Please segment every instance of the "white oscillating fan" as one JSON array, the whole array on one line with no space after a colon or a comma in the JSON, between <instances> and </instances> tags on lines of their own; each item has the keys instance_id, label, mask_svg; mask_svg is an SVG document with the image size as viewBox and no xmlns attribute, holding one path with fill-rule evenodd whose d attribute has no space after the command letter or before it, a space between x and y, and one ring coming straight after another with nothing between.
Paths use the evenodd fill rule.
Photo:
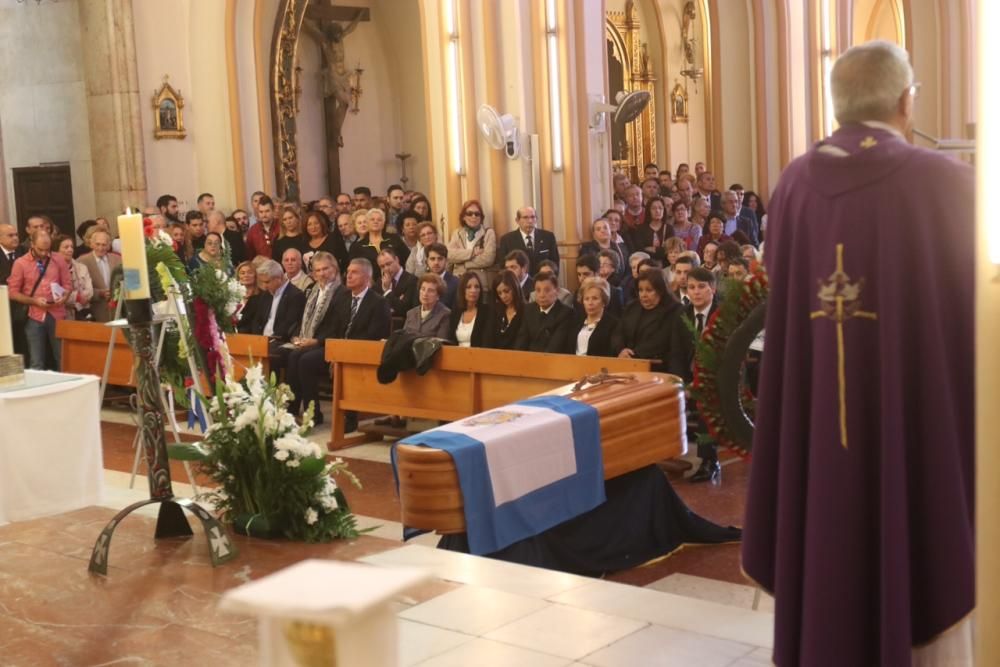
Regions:
<instances>
[{"instance_id":1,"label":"white oscillating fan","mask_svg":"<svg viewBox=\"0 0 1000 667\"><path fill-rule=\"evenodd\" d=\"M486 141L492 148L504 151L508 158L513 159L519 157L520 147L520 138L516 120L511 114L501 114L490 105L484 104L479 107L477 114L477 122L479 129Z\"/></svg>"}]
</instances>

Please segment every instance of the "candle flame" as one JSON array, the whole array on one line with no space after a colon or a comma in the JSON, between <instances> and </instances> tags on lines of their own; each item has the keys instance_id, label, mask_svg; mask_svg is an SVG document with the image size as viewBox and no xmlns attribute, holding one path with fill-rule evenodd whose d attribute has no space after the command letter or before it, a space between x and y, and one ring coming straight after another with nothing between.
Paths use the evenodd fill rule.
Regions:
<instances>
[{"instance_id":1,"label":"candle flame","mask_svg":"<svg viewBox=\"0 0 1000 667\"><path fill-rule=\"evenodd\" d=\"M129 206L126 210L126 215L131 215L131 210Z\"/></svg>"}]
</instances>

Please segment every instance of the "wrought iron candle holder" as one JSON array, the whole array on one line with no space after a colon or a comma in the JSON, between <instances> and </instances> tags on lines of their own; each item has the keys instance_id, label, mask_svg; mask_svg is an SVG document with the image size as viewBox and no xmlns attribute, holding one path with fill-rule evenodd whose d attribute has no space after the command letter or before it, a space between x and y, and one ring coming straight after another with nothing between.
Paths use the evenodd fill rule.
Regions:
<instances>
[{"instance_id":1,"label":"wrought iron candle holder","mask_svg":"<svg viewBox=\"0 0 1000 667\"><path fill-rule=\"evenodd\" d=\"M238 552L221 523L208 511L190 499L175 497L173 491L166 443L163 407L160 398L160 383L157 365L152 305L150 299L130 299L124 303L131 333L130 337L134 355L138 398L141 417L140 427L142 444L147 463L147 470L150 498L130 505L115 515L99 534L89 564L89 572L107 575L110 544L115 529L127 515L144 506L159 503L160 507L154 535L155 539L194 535L183 511L187 510L200 520L207 536L210 556L213 567L232 560Z\"/></svg>"}]
</instances>

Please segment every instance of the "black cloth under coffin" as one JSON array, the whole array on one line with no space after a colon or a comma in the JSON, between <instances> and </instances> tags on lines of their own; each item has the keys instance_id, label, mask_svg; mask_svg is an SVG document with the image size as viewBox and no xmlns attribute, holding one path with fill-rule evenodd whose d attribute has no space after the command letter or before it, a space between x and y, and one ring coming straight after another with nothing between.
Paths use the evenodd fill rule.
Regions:
<instances>
[{"instance_id":1,"label":"black cloth under coffin","mask_svg":"<svg viewBox=\"0 0 1000 667\"><path fill-rule=\"evenodd\" d=\"M734 527L722 527L697 515L689 509L657 466L651 465L605 481L607 501L595 509L537 535L511 545L487 556L496 559L588 576L599 576L605 573L633 568L653 559L669 554L684 544L707 544L733 542L741 540L741 530ZM442 536L437 547L465 553L469 552L466 535L462 533Z\"/></svg>"}]
</instances>

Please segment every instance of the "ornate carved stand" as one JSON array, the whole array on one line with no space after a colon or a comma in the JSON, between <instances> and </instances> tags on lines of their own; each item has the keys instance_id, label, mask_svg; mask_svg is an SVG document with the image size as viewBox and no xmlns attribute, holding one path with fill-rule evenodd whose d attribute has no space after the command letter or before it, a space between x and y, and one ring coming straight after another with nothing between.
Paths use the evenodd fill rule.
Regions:
<instances>
[{"instance_id":1,"label":"ornate carved stand","mask_svg":"<svg viewBox=\"0 0 1000 667\"><path fill-rule=\"evenodd\" d=\"M222 525L212 514L190 499L175 497L173 493L165 438L164 415L160 399L158 370L155 362L156 352L151 303L149 299L126 301L126 312L132 334L131 339L136 362L137 393L142 416L141 429L143 448L147 463L150 498L130 505L114 516L101 532L96 541L88 568L91 572L106 575L110 544L115 528L129 514L139 508L151 504L160 503L154 539L194 535L183 511L187 510L200 520L208 537L212 566L218 566L234 558L238 552Z\"/></svg>"}]
</instances>

